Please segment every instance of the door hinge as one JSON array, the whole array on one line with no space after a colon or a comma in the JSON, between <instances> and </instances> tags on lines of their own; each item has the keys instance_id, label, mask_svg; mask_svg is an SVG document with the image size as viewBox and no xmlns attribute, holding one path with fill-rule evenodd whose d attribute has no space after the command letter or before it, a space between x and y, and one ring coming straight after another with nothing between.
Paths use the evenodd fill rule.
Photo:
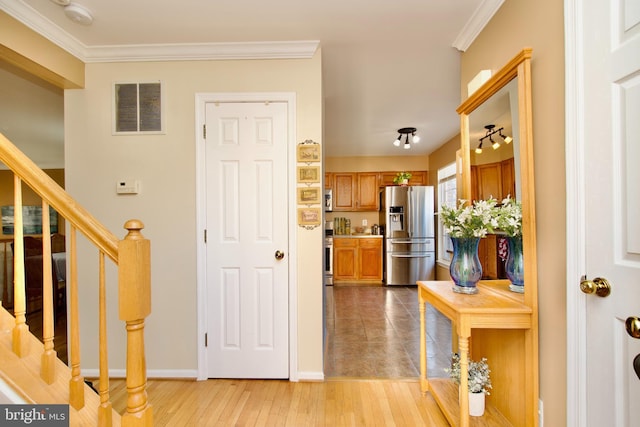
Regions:
<instances>
[{"instance_id":1,"label":"door hinge","mask_svg":"<svg viewBox=\"0 0 640 427\"><path fill-rule=\"evenodd\" d=\"M205 333L205 347L209 346L208 345L208 335L209 334Z\"/></svg>"},{"instance_id":2,"label":"door hinge","mask_svg":"<svg viewBox=\"0 0 640 427\"><path fill-rule=\"evenodd\" d=\"M206 139L206 124L204 124L203 127L203 139Z\"/></svg>"},{"instance_id":3,"label":"door hinge","mask_svg":"<svg viewBox=\"0 0 640 427\"><path fill-rule=\"evenodd\" d=\"M204 243L207 243L207 229L205 229L204 232Z\"/></svg>"}]
</instances>

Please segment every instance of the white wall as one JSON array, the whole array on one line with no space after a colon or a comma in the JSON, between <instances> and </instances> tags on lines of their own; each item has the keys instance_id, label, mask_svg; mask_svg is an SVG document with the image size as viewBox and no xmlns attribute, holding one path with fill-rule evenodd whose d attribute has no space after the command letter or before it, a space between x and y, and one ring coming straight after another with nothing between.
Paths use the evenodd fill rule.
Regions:
<instances>
[{"instance_id":1,"label":"white wall","mask_svg":"<svg viewBox=\"0 0 640 427\"><path fill-rule=\"evenodd\" d=\"M123 225L127 219L138 218L145 223L143 234L151 240L152 278L152 313L147 322L146 335L147 368L152 376L195 376L197 367L196 240L202 236L195 226L195 94L210 92L296 92L297 141L322 141L321 53L319 49L312 59L118 63L86 64L86 89L65 90L65 158L67 191L121 238L126 234ZM312 376L322 372L322 237L322 229L308 230L297 228L297 243L298 345L298 370ZM161 80L165 83L166 135L113 136L111 132L112 84L117 81L144 81ZM84 368L97 368L97 253L79 238L79 260L80 300L89 304L82 304L81 356ZM108 283L110 368L124 369L125 333L117 320L117 277L113 268L108 266ZM116 180L134 177L142 182L141 194L132 196L118 196L115 192Z\"/></svg>"}]
</instances>

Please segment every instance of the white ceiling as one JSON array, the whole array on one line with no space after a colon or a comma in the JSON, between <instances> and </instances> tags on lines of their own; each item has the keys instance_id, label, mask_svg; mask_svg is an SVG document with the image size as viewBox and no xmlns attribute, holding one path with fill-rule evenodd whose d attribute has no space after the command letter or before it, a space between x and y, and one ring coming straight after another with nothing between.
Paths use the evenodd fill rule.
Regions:
<instances>
[{"instance_id":1,"label":"white ceiling","mask_svg":"<svg viewBox=\"0 0 640 427\"><path fill-rule=\"evenodd\" d=\"M171 2L154 0L79 0L75 2L89 9L94 19L92 26L84 26L67 19L62 6L48 0L0 0L0 8L85 61L90 62L94 51L118 52L116 48L135 47L139 52L159 46L187 50L191 46L203 47L222 43L253 42L317 41L322 48L325 115L324 144L326 156L367 156L426 155L458 133L459 121L455 109L460 103L459 56L505 0L305 0L184 0ZM392 143L400 127L416 127L422 141L409 150L394 147Z\"/></svg>"}]
</instances>

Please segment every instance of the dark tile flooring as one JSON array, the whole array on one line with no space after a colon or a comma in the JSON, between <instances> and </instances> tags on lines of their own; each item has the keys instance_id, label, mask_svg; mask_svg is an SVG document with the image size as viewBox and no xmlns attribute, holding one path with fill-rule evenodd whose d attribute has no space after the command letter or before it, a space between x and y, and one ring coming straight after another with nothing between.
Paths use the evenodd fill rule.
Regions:
<instances>
[{"instance_id":1,"label":"dark tile flooring","mask_svg":"<svg viewBox=\"0 0 640 427\"><path fill-rule=\"evenodd\" d=\"M325 319L327 341L325 355L325 377L407 378L418 378L420 370L420 340L419 307L417 293L417 287L413 286L354 286L337 285L325 287ZM443 370L449 366L451 352L451 322L431 306L427 305L426 314L427 334L427 367L430 377L445 377L449 375Z\"/></svg>"}]
</instances>

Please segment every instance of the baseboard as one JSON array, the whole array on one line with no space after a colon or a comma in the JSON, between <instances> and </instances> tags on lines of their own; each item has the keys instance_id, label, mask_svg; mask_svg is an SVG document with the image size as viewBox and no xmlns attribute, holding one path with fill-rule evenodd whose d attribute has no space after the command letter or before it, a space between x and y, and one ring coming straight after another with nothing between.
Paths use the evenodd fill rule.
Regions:
<instances>
[{"instance_id":1,"label":"baseboard","mask_svg":"<svg viewBox=\"0 0 640 427\"><path fill-rule=\"evenodd\" d=\"M324 381L325 377L323 372L300 372L299 370L298 375L298 380L301 381Z\"/></svg>"},{"instance_id":2,"label":"baseboard","mask_svg":"<svg viewBox=\"0 0 640 427\"><path fill-rule=\"evenodd\" d=\"M147 370L147 378L150 379L160 378L165 379L197 379L197 370ZM109 371L109 378L126 378L126 370L122 369L114 369ZM82 375L86 378L99 378L99 370L95 369L82 369Z\"/></svg>"}]
</instances>

